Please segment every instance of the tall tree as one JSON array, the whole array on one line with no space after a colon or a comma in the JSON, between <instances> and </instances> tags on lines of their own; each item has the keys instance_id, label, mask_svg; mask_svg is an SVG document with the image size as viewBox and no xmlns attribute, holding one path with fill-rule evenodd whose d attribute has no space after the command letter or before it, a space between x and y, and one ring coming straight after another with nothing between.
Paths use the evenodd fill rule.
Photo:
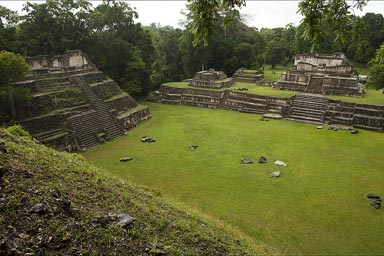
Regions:
<instances>
[{"instance_id":1,"label":"tall tree","mask_svg":"<svg viewBox=\"0 0 384 256\"><path fill-rule=\"evenodd\" d=\"M31 93L28 89L19 87L13 87L12 84L17 81L22 80L29 71L29 65L25 61L23 57L17 54L11 52L5 51L0 51L0 121L8 121L16 116L16 109L22 105L30 101L31 97Z\"/></svg>"},{"instance_id":2,"label":"tall tree","mask_svg":"<svg viewBox=\"0 0 384 256\"><path fill-rule=\"evenodd\" d=\"M325 40L328 36L331 28L336 37L335 37L334 41L338 42L343 50L345 52L348 32L350 30L351 22L351 11L353 8L362 9L369 0L359 0L353 1L351 5L346 0L304 0L299 3L299 9L298 13L302 14L304 18L301 23L304 28L304 37L310 41L312 46L312 50L316 50L319 46L320 42Z\"/></svg>"},{"instance_id":3,"label":"tall tree","mask_svg":"<svg viewBox=\"0 0 384 256\"><path fill-rule=\"evenodd\" d=\"M20 24L21 32L20 31L21 40L26 42L21 50L26 55L55 54L59 54L71 49L77 48L81 45L81 41L89 34L86 24L86 13L91 9L91 4L84 0L77 1L71 0L48 0L44 3L33 3L27 2L23 10L27 12L24 22Z\"/></svg>"},{"instance_id":4,"label":"tall tree","mask_svg":"<svg viewBox=\"0 0 384 256\"><path fill-rule=\"evenodd\" d=\"M369 77L367 86L373 88L377 89L384 88L384 43L382 43L379 49L377 49L375 56L368 64L369 66L369 73L370 79Z\"/></svg>"},{"instance_id":5,"label":"tall tree","mask_svg":"<svg viewBox=\"0 0 384 256\"><path fill-rule=\"evenodd\" d=\"M304 16L302 23L304 28L305 36L312 44L312 50L317 48L320 41L324 39L328 33L329 26L333 28L336 35L335 40L340 43L344 49L347 36L346 36L349 29L350 12L353 8L362 9L369 0L354 0L351 6L346 0L304 0L299 3L299 13ZM236 8L240 8L245 5L246 0L189 0L188 11L189 9L188 18L192 24L188 29L195 37L193 42L196 46L200 40L207 46L209 36L213 34L216 22L218 21L221 13L225 13L225 18L224 27L228 25L238 13Z\"/></svg>"},{"instance_id":6,"label":"tall tree","mask_svg":"<svg viewBox=\"0 0 384 256\"><path fill-rule=\"evenodd\" d=\"M87 41L87 47L83 50L94 60L96 65L114 79L126 92L134 94L147 93L152 87L151 76L152 64L154 57L154 49L149 32L145 31L140 24L135 24L133 19L139 16L136 11L125 2L111 1L103 1L103 3L97 6L90 14L89 27L92 32Z\"/></svg>"},{"instance_id":7,"label":"tall tree","mask_svg":"<svg viewBox=\"0 0 384 256\"><path fill-rule=\"evenodd\" d=\"M16 51L19 41L17 35L17 31L16 26L18 23L20 19L17 12L9 10L6 7L0 6L0 50L15 51Z\"/></svg>"}]
</instances>

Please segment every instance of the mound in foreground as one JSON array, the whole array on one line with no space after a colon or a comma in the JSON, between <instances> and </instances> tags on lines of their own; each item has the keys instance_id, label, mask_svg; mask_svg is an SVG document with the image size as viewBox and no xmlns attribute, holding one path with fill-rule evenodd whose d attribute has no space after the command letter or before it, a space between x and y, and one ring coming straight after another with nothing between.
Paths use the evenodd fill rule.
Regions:
<instances>
[{"instance_id":1,"label":"mound in foreground","mask_svg":"<svg viewBox=\"0 0 384 256\"><path fill-rule=\"evenodd\" d=\"M11 133L0 128L0 140L3 144L0 157L0 250L2 255L255 255L255 253L241 245L238 241L214 227L172 207L151 193L117 179L100 174L102 170L89 165L78 155L58 152L34 142L29 135L17 129Z\"/></svg>"}]
</instances>

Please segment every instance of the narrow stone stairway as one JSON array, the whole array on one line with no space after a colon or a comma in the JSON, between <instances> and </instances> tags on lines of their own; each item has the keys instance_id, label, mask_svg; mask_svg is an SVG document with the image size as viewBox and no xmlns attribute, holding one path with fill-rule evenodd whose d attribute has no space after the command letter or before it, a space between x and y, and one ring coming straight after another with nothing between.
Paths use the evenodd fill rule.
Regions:
<instances>
[{"instance_id":1,"label":"narrow stone stairway","mask_svg":"<svg viewBox=\"0 0 384 256\"><path fill-rule=\"evenodd\" d=\"M288 120L308 123L319 124L323 124L327 108L328 97L320 95L314 94L298 94L293 101L289 111L288 117L284 119Z\"/></svg>"},{"instance_id":2,"label":"narrow stone stairway","mask_svg":"<svg viewBox=\"0 0 384 256\"><path fill-rule=\"evenodd\" d=\"M80 146L83 150L91 148L105 141L121 136L123 132L119 127L115 118L110 114L108 105L101 99L96 96L83 77L80 76L76 77L71 77L71 81L78 84L89 100L91 110L69 118L71 128L74 132Z\"/></svg>"}]
</instances>

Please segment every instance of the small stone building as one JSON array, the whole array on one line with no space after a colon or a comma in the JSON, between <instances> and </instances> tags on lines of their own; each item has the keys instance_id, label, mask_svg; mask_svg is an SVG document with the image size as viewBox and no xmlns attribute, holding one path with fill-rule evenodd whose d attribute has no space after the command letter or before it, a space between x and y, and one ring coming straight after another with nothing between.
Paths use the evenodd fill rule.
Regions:
<instances>
[{"instance_id":1,"label":"small stone building","mask_svg":"<svg viewBox=\"0 0 384 256\"><path fill-rule=\"evenodd\" d=\"M316 53L296 54L294 65L292 69L282 74L278 82L273 85L274 88L286 90L291 90L330 95L331 94L353 96L362 96L363 92L362 86L358 82L358 78L352 74L354 70L343 53L339 53L322 55Z\"/></svg>"},{"instance_id":2,"label":"small stone building","mask_svg":"<svg viewBox=\"0 0 384 256\"><path fill-rule=\"evenodd\" d=\"M232 78L237 82L256 83L264 80L263 74L259 71L255 70L249 70L245 68L240 68L233 74Z\"/></svg>"},{"instance_id":3,"label":"small stone building","mask_svg":"<svg viewBox=\"0 0 384 256\"><path fill-rule=\"evenodd\" d=\"M196 73L193 79L189 82L189 86L197 87L214 88L218 88L229 87L234 84L234 82L232 78L228 78L226 74L224 72L220 71L216 71L213 69L197 72Z\"/></svg>"}]
</instances>

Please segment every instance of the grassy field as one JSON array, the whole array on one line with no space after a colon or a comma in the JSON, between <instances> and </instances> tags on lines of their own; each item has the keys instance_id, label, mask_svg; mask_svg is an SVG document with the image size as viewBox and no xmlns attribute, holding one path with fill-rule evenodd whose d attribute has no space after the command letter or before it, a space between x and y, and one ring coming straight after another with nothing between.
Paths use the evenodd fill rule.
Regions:
<instances>
[{"instance_id":1,"label":"grassy field","mask_svg":"<svg viewBox=\"0 0 384 256\"><path fill-rule=\"evenodd\" d=\"M384 220L383 209L377 210L369 206L366 193L384 194L383 156L384 134L362 130L357 134L353 135L346 131L317 130L315 126L281 120L259 121L260 115L177 105L165 105L153 103L145 103L150 106L153 118L141 124L127 135L93 149L83 154L88 161L108 169L114 174L129 181L161 192L163 197L195 214L199 214L232 230L238 230L237 235L259 245L267 245L272 251L284 254L351 255L383 255L384 251L382 224ZM139 138L144 135L156 138L156 143L142 143ZM241 157L248 157L257 162L250 165L239 164ZM288 163L286 167L276 167L273 163L276 159ZM270 173L281 169L282 178L271 178ZM126 163L120 163L118 158L131 156L135 159ZM257 161L260 156L267 157L268 163L258 165ZM191 150L189 145L199 145L197 149Z\"/></svg>"}]
</instances>

